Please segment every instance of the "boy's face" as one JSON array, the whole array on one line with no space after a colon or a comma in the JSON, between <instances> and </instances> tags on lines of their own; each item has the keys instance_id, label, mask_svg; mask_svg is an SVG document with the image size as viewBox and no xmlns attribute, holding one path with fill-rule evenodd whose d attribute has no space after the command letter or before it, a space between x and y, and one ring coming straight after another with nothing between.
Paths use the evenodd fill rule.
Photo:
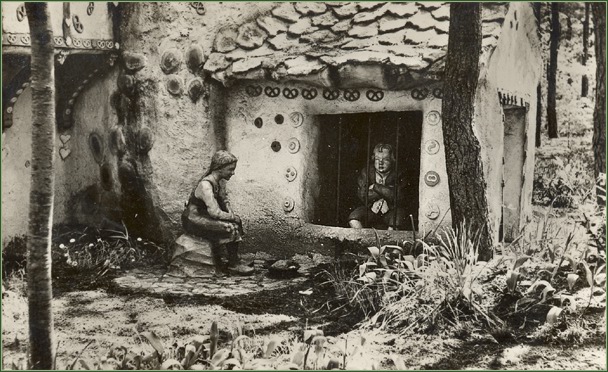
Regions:
<instances>
[{"instance_id":1,"label":"boy's face","mask_svg":"<svg viewBox=\"0 0 608 372\"><path fill-rule=\"evenodd\" d=\"M386 173L390 171L392 167L392 162L388 148L381 151L376 151L374 154L374 165L376 170L380 173Z\"/></svg>"}]
</instances>

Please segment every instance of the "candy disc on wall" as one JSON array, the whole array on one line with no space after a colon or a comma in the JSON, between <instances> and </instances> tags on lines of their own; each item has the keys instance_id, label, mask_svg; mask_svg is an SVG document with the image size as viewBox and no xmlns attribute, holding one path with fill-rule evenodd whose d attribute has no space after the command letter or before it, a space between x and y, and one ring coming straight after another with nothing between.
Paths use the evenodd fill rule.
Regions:
<instances>
[{"instance_id":1,"label":"candy disc on wall","mask_svg":"<svg viewBox=\"0 0 608 372\"><path fill-rule=\"evenodd\" d=\"M298 112L292 112L289 116L293 126L296 127L298 127L302 125L304 121L304 116L302 113Z\"/></svg>"},{"instance_id":2,"label":"candy disc on wall","mask_svg":"<svg viewBox=\"0 0 608 372\"><path fill-rule=\"evenodd\" d=\"M434 111L430 111L426 116L426 117L428 124L433 125L437 125L441 120L441 115L438 111L432 110Z\"/></svg>"}]
</instances>

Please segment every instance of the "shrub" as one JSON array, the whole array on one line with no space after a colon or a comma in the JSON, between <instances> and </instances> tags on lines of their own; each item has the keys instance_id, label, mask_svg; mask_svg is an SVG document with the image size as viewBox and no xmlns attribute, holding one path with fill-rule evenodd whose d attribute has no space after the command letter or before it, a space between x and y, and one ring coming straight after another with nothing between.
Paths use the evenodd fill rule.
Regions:
<instances>
[{"instance_id":1,"label":"shrub","mask_svg":"<svg viewBox=\"0 0 608 372\"><path fill-rule=\"evenodd\" d=\"M417 256L404 255L401 247L393 245L381 245L377 238L377 246L367 248L370 254L365 261L359 264L358 271L352 277L344 279L338 278L334 284L336 292L348 297L348 304L358 306L368 319L364 326L375 326L399 329L403 334L415 329L428 330L441 321L452 325L472 319L494 326L499 326L501 321L486 311L479 302L482 296L479 278L486 270L486 262L478 262L479 234L474 233L463 223L459 228L446 230L438 236L439 244L431 244L421 240L417 242L422 246L422 253Z\"/></svg>"}]
</instances>

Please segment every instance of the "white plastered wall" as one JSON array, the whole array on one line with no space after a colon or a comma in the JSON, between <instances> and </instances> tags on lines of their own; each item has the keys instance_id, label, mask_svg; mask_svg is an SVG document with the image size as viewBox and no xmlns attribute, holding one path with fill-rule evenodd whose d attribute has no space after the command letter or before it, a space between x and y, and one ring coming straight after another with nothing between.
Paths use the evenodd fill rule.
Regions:
<instances>
[{"instance_id":1,"label":"white plastered wall","mask_svg":"<svg viewBox=\"0 0 608 372\"><path fill-rule=\"evenodd\" d=\"M383 99L377 102L370 101L366 96L366 89L358 89L362 96L355 102L346 101L341 93L337 100L326 100L322 94L323 89L316 88L318 95L312 101L301 97L302 89L312 88L302 84L280 84L260 82L250 83L245 82L229 89L226 115L227 137L227 148L240 159L236 174L228 184L229 195L236 212L242 214L246 229L281 235L290 233L309 222L318 189L318 174L317 143L320 128L315 115L330 114L365 113L392 111L422 111L423 117L419 197L419 231L426 232L433 230L440 221L447 227L452 223L449 208L449 196L441 123L441 100L431 94L433 88L429 87L426 99L420 100L413 99L410 91L385 91ZM248 85L273 88L278 87L281 93L275 98L268 97L263 91L257 98L245 92ZM429 170L439 174L440 182L434 186L427 186L423 177ZM288 151L289 141L292 137L300 142L300 150L294 154ZM298 98L290 99L283 97L284 89L298 89ZM298 174L290 183L284 175L291 166ZM290 212L284 212L283 205L293 199L294 209ZM270 147L273 141L281 142L281 150L276 152ZM274 117L280 114L285 118L284 124L276 124ZM261 129L253 124L257 117L263 121ZM292 118L302 118L302 124L297 127Z\"/></svg>"}]
</instances>

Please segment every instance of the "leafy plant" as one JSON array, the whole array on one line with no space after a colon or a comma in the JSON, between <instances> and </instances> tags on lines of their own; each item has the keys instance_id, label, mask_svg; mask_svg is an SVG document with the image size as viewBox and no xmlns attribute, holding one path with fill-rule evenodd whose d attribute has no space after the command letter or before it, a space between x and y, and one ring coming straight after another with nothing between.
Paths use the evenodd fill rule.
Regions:
<instances>
[{"instance_id":1,"label":"leafy plant","mask_svg":"<svg viewBox=\"0 0 608 372\"><path fill-rule=\"evenodd\" d=\"M101 277L107 274L110 270L122 268L129 268L141 263L161 261L165 253L165 249L152 242L139 237L135 238L129 235L127 228L123 225L124 230L103 230L94 232L87 228L81 232L70 232L55 238L55 245L53 245L53 259L57 264L70 266L82 270L95 270L96 277Z\"/></svg>"}]
</instances>

